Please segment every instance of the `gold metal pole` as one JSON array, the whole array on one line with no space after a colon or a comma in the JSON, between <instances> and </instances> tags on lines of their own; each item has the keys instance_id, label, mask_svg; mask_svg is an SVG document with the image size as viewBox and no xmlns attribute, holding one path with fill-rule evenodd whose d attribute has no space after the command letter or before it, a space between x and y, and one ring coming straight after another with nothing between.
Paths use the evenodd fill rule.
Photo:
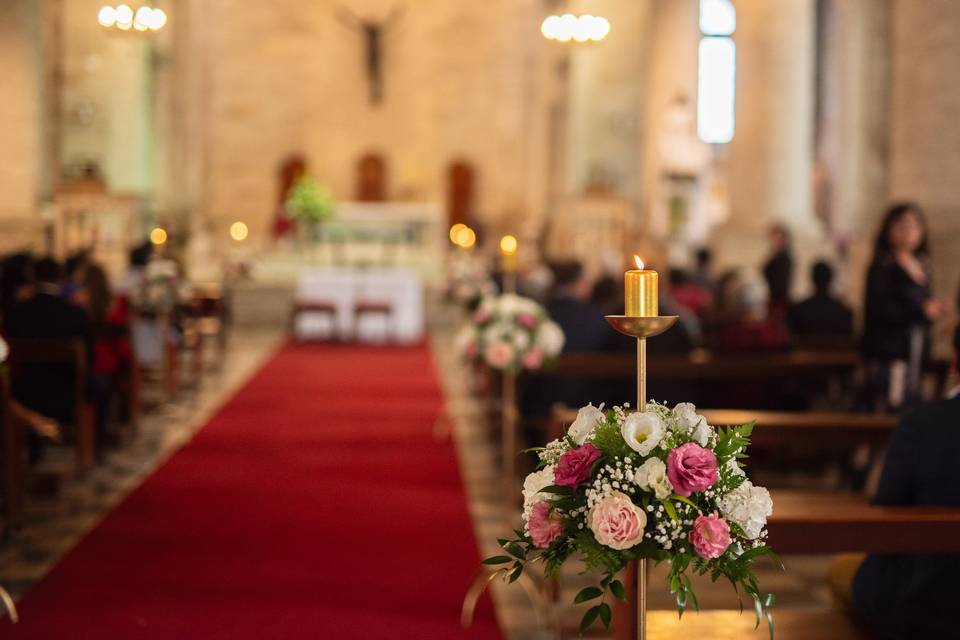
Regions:
<instances>
[{"instance_id":1,"label":"gold metal pole","mask_svg":"<svg viewBox=\"0 0 960 640\"><path fill-rule=\"evenodd\" d=\"M511 371L504 371L502 375L502 434L501 432L503 485L505 500L505 505L508 511L513 508L514 502L516 458L517 422L516 391L516 381L515 374Z\"/></svg>"},{"instance_id":2,"label":"gold metal pole","mask_svg":"<svg viewBox=\"0 0 960 640\"><path fill-rule=\"evenodd\" d=\"M678 316L606 316L607 320L619 333L637 338L637 400L636 407L638 411L644 411L646 404L646 383L647 379L646 356L646 339L661 334L676 323ZM630 590L634 585L636 589L636 608L626 605L618 608L618 617L624 624L618 624L615 630L616 638L630 638L634 636L639 640L646 640L647 617L646 560L640 559L629 566L624 578L627 583L628 601L630 597ZM636 572L635 580L631 574L631 570Z\"/></svg>"},{"instance_id":3,"label":"gold metal pole","mask_svg":"<svg viewBox=\"0 0 960 640\"><path fill-rule=\"evenodd\" d=\"M646 607L647 603L646 572L646 559L639 559L637 563L636 571L637 591L637 616L636 627L638 640L646 640ZM646 399L646 380L647 376L646 365L646 337L637 337L637 411L645 411Z\"/></svg>"}]
</instances>

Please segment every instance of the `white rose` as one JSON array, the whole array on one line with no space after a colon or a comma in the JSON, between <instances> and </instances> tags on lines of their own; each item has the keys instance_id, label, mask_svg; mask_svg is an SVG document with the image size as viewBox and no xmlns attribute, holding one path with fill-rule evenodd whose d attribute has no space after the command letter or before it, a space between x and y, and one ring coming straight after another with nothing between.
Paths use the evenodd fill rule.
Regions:
<instances>
[{"instance_id":1,"label":"white rose","mask_svg":"<svg viewBox=\"0 0 960 640\"><path fill-rule=\"evenodd\" d=\"M598 407L594 407L591 403L579 410L576 418L568 430L568 436L573 439L577 445L582 445L594 432L597 425L605 421L606 417L603 411L603 404Z\"/></svg>"},{"instance_id":2,"label":"white rose","mask_svg":"<svg viewBox=\"0 0 960 640\"><path fill-rule=\"evenodd\" d=\"M4 362L7 358L9 354L9 348L7 344L1 336L0 338L0 363Z\"/></svg>"},{"instance_id":3,"label":"white rose","mask_svg":"<svg viewBox=\"0 0 960 640\"><path fill-rule=\"evenodd\" d=\"M702 418L691 434L692 438L702 447L708 447L709 442L714 432L713 428L707 424L706 420Z\"/></svg>"},{"instance_id":4,"label":"white rose","mask_svg":"<svg viewBox=\"0 0 960 640\"><path fill-rule=\"evenodd\" d=\"M558 355L561 351L565 342L565 337L561 328L555 323L551 321L543 321L538 329L535 338L536 343L549 358Z\"/></svg>"},{"instance_id":5,"label":"white rose","mask_svg":"<svg viewBox=\"0 0 960 640\"><path fill-rule=\"evenodd\" d=\"M636 469L634 476L634 482L640 487L645 490L653 492L658 499L662 500L670 496L673 492L673 487L668 478L666 472L666 466L663 461L657 458L648 458L641 466Z\"/></svg>"},{"instance_id":6,"label":"white rose","mask_svg":"<svg viewBox=\"0 0 960 640\"><path fill-rule=\"evenodd\" d=\"M531 340L529 332L525 330L520 330L515 327L512 330L511 339L519 351L525 351L530 345Z\"/></svg>"},{"instance_id":7,"label":"white rose","mask_svg":"<svg viewBox=\"0 0 960 640\"><path fill-rule=\"evenodd\" d=\"M521 312L525 306L521 297L515 294L506 293L500 296L499 299L499 310L502 315L515 315Z\"/></svg>"},{"instance_id":8,"label":"white rose","mask_svg":"<svg viewBox=\"0 0 960 640\"><path fill-rule=\"evenodd\" d=\"M526 522L532 508L536 503L550 498L548 494L539 494L545 488L551 486L555 483L555 465L549 465L541 470L531 473L525 478L522 491L524 502L524 506L523 517Z\"/></svg>"},{"instance_id":9,"label":"white rose","mask_svg":"<svg viewBox=\"0 0 960 640\"><path fill-rule=\"evenodd\" d=\"M629 414L621 426L621 434L628 446L642 455L647 455L660 443L666 429L663 421L657 414L648 412Z\"/></svg>"},{"instance_id":10,"label":"white rose","mask_svg":"<svg viewBox=\"0 0 960 640\"><path fill-rule=\"evenodd\" d=\"M696 407L691 403L679 403L672 410L673 416L682 432L688 433L700 427L701 423L706 424L706 417L696 413Z\"/></svg>"},{"instance_id":11,"label":"white rose","mask_svg":"<svg viewBox=\"0 0 960 640\"><path fill-rule=\"evenodd\" d=\"M756 539L766 525L767 518L771 515L773 507L772 500L769 492L766 488L754 485L748 480L744 480L742 484L721 499L719 503L720 510L727 519L741 527L749 539Z\"/></svg>"}]
</instances>

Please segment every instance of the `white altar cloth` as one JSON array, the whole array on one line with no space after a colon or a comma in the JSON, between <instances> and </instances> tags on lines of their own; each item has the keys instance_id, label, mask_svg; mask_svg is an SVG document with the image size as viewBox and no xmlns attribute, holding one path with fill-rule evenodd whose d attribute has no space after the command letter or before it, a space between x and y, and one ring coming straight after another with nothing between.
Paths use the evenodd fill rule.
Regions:
<instances>
[{"instance_id":1,"label":"white altar cloth","mask_svg":"<svg viewBox=\"0 0 960 640\"><path fill-rule=\"evenodd\" d=\"M423 284L419 275L411 269L346 269L330 268L305 271L299 278L295 294L295 304L302 305L320 303L332 305L336 310L334 317L322 312L302 311L295 318L293 327L296 339L314 338L352 340L363 342L385 342L408 343L419 341L424 333ZM356 318L355 309L358 303L382 304L390 307L390 315L368 314Z\"/></svg>"}]
</instances>

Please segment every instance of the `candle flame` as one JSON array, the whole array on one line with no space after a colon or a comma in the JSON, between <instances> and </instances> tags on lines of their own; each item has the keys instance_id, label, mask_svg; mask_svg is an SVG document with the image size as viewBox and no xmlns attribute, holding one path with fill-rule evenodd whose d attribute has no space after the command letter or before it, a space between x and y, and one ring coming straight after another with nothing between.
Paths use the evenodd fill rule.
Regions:
<instances>
[{"instance_id":1,"label":"candle flame","mask_svg":"<svg viewBox=\"0 0 960 640\"><path fill-rule=\"evenodd\" d=\"M637 255L635 255L634 257L638 269L643 270L644 270L645 265L642 259Z\"/></svg>"}]
</instances>

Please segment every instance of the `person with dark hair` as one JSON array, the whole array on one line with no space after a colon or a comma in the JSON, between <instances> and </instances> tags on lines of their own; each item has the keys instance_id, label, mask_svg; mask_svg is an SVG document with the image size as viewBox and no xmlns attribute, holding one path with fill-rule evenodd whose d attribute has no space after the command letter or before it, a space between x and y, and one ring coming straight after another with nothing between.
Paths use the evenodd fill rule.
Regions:
<instances>
[{"instance_id":1,"label":"person with dark hair","mask_svg":"<svg viewBox=\"0 0 960 640\"><path fill-rule=\"evenodd\" d=\"M33 279L33 257L28 253L17 253L7 257L0 266L0 327L1 327L13 306L17 303L28 298L33 295L34 284Z\"/></svg>"},{"instance_id":2,"label":"person with dark hair","mask_svg":"<svg viewBox=\"0 0 960 640\"><path fill-rule=\"evenodd\" d=\"M860 613L864 621L891 637L956 638L955 603L956 577L960 572L960 556L944 554L897 554L890 555L840 556L831 568L831 585L840 600ZM882 506L915 506L960 507L960 466L956 462L960 449L960 387L943 399L924 404L905 414L890 441L884 466L873 503ZM960 326L954 332L954 370L960 374Z\"/></svg>"},{"instance_id":3,"label":"person with dark hair","mask_svg":"<svg viewBox=\"0 0 960 640\"><path fill-rule=\"evenodd\" d=\"M77 294L82 288L86 270L90 263L90 252L87 250L80 250L67 258L64 263L64 270L61 295L66 299L72 302L79 302L76 298Z\"/></svg>"},{"instance_id":4,"label":"person with dark hair","mask_svg":"<svg viewBox=\"0 0 960 640\"><path fill-rule=\"evenodd\" d=\"M853 339L853 312L842 302L833 296L831 290L834 274L832 267L826 261L818 261L812 266L811 275L815 293L805 300L791 305L788 310L786 320L788 328L795 337L809 341L836 342Z\"/></svg>"},{"instance_id":5,"label":"person with dark hair","mask_svg":"<svg viewBox=\"0 0 960 640\"><path fill-rule=\"evenodd\" d=\"M712 305L712 294L697 282L683 269L671 268L668 275L670 292L673 300L676 304L698 317L702 317Z\"/></svg>"},{"instance_id":6,"label":"person with dark hair","mask_svg":"<svg viewBox=\"0 0 960 640\"><path fill-rule=\"evenodd\" d=\"M594 306L598 308L603 315L614 315L621 314L623 310L623 284L610 275L606 273L596 281L592 288L590 296L590 301Z\"/></svg>"},{"instance_id":7,"label":"person with dark hair","mask_svg":"<svg viewBox=\"0 0 960 640\"><path fill-rule=\"evenodd\" d=\"M130 365L131 349L127 333L128 321L128 304L126 298L113 295L106 272L99 264L93 263L85 271L83 294L83 303L91 318L95 334L93 371L107 379L112 379Z\"/></svg>"},{"instance_id":8,"label":"person with dark hair","mask_svg":"<svg viewBox=\"0 0 960 640\"><path fill-rule=\"evenodd\" d=\"M693 276L694 281L707 291L712 293L714 287L713 268L713 255L711 250L706 247L701 247L695 251L695 272Z\"/></svg>"},{"instance_id":9,"label":"person with dark hair","mask_svg":"<svg viewBox=\"0 0 960 640\"><path fill-rule=\"evenodd\" d=\"M572 260L552 264L554 284L551 300L547 306L548 315L563 329L566 339L564 351L602 351L607 344L612 330L603 317L603 312L588 300L592 288L585 276L583 267L580 262Z\"/></svg>"},{"instance_id":10,"label":"person with dark hair","mask_svg":"<svg viewBox=\"0 0 960 640\"><path fill-rule=\"evenodd\" d=\"M559 325L565 334L564 352L599 352L607 349L614 331L604 319L602 310L589 301L591 286L585 276L582 264L574 260L551 263L554 279L554 284L551 299L547 306L547 312L551 319ZM572 376L549 379L535 377L525 383L521 391L521 407L525 416L546 416L555 403L578 407L597 400L597 394L601 391L596 381Z\"/></svg>"},{"instance_id":11,"label":"person with dark hair","mask_svg":"<svg viewBox=\"0 0 960 640\"><path fill-rule=\"evenodd\" d=\"M793 262L789 231L785 226L777 224L771 229L769 235L771 247L770 255L763 267L763 274L769 294L769 306L772 317L782 319L790 302L790 292L793 270Z\"/></svg>"},{"instance_id":12,"label":"person with dark hair","mask_svg":"<svg viewBox=\"0 0 960 640\"><path fill-rule=\"evenodd\" d=\"M931 323L942 316L945 306L932 294L926 226L921 209L913 202L894 205L887 213L876 238L874 255L867 274L864 313L863 350L870 376L869 400L872 405L896 409L919 400L922 369L927 352Z\"/></svg>"}]
</instances>

